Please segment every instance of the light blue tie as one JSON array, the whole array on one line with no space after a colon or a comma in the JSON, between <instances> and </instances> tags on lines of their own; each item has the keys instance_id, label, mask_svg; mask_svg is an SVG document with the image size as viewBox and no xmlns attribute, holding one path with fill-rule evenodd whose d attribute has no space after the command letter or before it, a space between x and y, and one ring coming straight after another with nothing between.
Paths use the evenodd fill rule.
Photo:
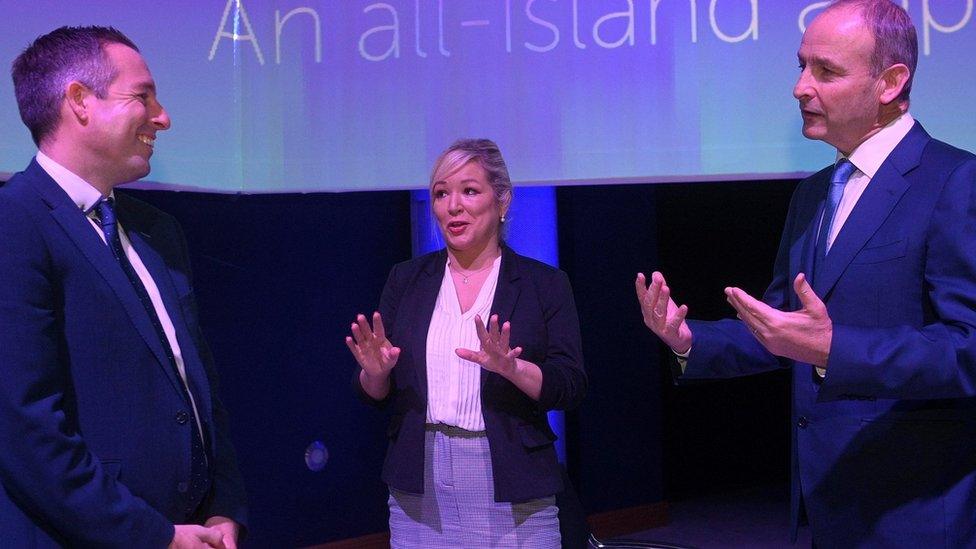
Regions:
<instances>
[{"instance_id":1,"label":"light blue tie","mask_svg":"<svg viewBox=\"0 0 976 549\"><path fill-rule=\"evenodd\" d=\"M856 168L847 158L842 158L838 162L832 175L826 204L821 222L816 244L815 266L819 267L828 252L827 242L829 237L839 203L843 195L846 184Z\"/></svg>"}]
</instances>

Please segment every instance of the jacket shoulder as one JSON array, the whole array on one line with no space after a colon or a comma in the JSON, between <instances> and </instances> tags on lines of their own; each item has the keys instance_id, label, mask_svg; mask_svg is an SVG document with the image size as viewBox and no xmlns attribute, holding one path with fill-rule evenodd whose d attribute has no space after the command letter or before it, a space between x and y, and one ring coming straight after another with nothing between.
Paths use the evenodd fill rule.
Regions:
<instances>
[{"instance_id":1,"label":"jacket shoulder","mask_svg":"<svg viewBox=\"0 0 976 549\"><path fill-rule=\"evenodd\" d=\"M936 139L931 139L926 145L923 150L923 162L931 163L953 168L962 164L976 161L976 155L969 151L954 146Z\"/></svg>"},{"instance_id":2,"label":"jacket shoulder","mask_svg":"<svg viewBox=\"0 0 976 549\"><path fill-rule=\"evenodd\" d=\"M518 266L519 272L527 275L533 278L542 279L547 279L556 276L565 275L565 273L559 269L536 259L518 254L512 251L511 256Z\"/></svg>"}]
</instances>

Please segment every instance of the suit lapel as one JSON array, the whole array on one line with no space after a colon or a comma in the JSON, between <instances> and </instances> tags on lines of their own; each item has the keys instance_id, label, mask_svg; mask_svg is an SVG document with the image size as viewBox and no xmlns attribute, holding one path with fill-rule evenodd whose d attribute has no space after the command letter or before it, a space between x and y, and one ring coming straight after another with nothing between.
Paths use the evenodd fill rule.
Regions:
<instances>
[{"instance_id":1,"label":"suit lapel","mask_svg":"<svg viewBox=\"0 0 976 549\"><path fill-rule=\"evenodd\" d=\"M159 365L174 384L174 388L179 391L175 374L170 366L166 353L153 326L132 285L108 247L86 217L54 180L34 160L24 173L30 176L38 193L51 209L51 216L110 287L135 328L156 358Z\"/></svg>"},{"instance_id":2,"label":"suit lapel","mask_svg":"<svg viewBox=\"0 0 976 549\"><path fill-rule=\"evenodd\" d=\"M824 300L853 259L886 220L910 185L903 175L916 167L923 148L929 137L918 123L895 148L873 177L838 234L826 257L817 270L814 280L814 291Z\"/></svg>"},{"instance_id":3,"label":"suit lapel","mask_svg":"<svg viewBox=\"0 0 976 549\"><path fill-rule=\"evenodd\" d=\"M515 253L507 246L503 246L500 269L491 308L491 315L497 315L499 323L510 321L520 293L519 286L517 282L520 277L518 266L518 259ZM497 374L482 370L481 381L482 392L484 393L489 380L503 379Z\"/></svg>"},{"instance_id":4,"label":"suit lapel","mask_svg":"<svg viewBox=\"0 0 976 549\"><path fill-rule=\"evenodd\" d=\"M426 403L427 391L426 340L437 298L444 276L446 264L446 251L442 251L432 255L417 277L415 299L412 309L414 317L407 325L415 328L411 334L411 350L416 366L417 386L421 395Z\"/></svg>"},{"instance_id":5,"label":"suit lapel","mask_svg":"<svg viewBox=\"0 0 976 549\"><path fill-rule=\"evenodd\" d=\"M816 247L816 240L820 219L822 218L826 202L826 196L828 174L820 178L816 185L815 202L808 208L813 213L804 213L802 218L807 220L801 224L803 231L799 238L795 239L791 254L791 269L789 278L786 282L791 310L799 307L798 298L792 288L792 282L797 273L803 272L814 285L816 281L816 275L814 271Z\"/></svg>"},{"instance_id":6,"label":"suit lapel","mask_svg":"<svg viewBox=\"0 0 976 549\"><path fill-rule=\"evenodd\" d=\"M182 309L178 301L170 272L164 260L152 245L151 230L143 232L139 230L139 222L127 214L122 206L123 201L119 201L119 219L134 249L156 285L164 306L176 333L184 364L184 368L190 387L199 386L198 372L199 368L192 367L190 357L198 356L192 339L186 332L186 320L183 316ZM164 355L165 360L161 362L164 371L180 394L183 395L181 379ZM199 406L206 393L195 387L194 393ZM209 411L209 399L205 400Z\"/></svg>"},{"instance_id":7,"label":"suit lapel","mask_svg":"<svg viewBox=\"0 0 976 549\"><path fill-rule=\"evenodd\" d=\"M491 314L497 314L501 323L510 320L519 295L519 287L515 282L520 278L516 254L509 247L503 247L500 270L491 309Z\"/></svg>"}]
</instances>

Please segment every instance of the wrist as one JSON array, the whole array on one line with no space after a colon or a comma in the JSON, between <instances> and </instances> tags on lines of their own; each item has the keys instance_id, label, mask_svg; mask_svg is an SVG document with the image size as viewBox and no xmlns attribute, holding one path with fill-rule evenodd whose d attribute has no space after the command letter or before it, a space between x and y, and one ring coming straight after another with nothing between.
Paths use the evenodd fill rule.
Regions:
<instances>
[{"instance_id":1,"label":"wrist","mask_svg":"<svg viewBox=\"0 0 976 549\"><path fill-rule=\"evenodd\" d=\"M371 394L377 394L385 390L389 384L389 371L372 374L365 369L361 369L360 376L360 382L364 389Z\"/></svg>"},{"instance_id":2,"label":"wrist","mask_svg":"<svg viewBox=\"0 0 976 549\"><path fill-rule=\"evenodd\" d=\"M524 361L518 358L514 358L509 361L507 359L504 369L499 371L498 373L510 381L512 381L519 377L524 370Z\"/></svg>"}]
</instances>

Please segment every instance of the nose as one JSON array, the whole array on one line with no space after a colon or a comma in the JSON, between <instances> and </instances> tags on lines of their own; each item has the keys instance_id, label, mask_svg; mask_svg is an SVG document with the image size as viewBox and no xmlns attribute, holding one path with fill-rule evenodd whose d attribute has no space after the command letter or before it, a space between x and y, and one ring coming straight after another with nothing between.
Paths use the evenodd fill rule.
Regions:
<instances>
[{"instance_id":1,"label":"nose","mask_svg":"<svg viewBox=\"0 0 976 549\"><path fill-rule=\"evenodd\" d=\"M811 78L809 68L805 68L800 74L793 89L793 95L797 100L801 100L804 98L812 97L813 93L810 81Z\"/></svg>"},{"instance_id":2,"label":"nose","mask_svg":"<svg viewBox=\"0 0 976 549\"><path fill-rule=\"evenodd\" d=\"M452 193L454 192L448 194L448 212L452 215L456 215L462 212L462 204L460 196L458 193Z\"/></svg>"},{"instance_id":3,"label":"nose","mask_svg":"<svg viewBox=\"0 0 976 549\"><path fill-rule=\"evenodd\" d=\"M154 126L159 130L168 130L171 126L171 120L165 108L157 100L156 105L156 111L152 117L151 120Z\"/></svg>"}]
</instances>

